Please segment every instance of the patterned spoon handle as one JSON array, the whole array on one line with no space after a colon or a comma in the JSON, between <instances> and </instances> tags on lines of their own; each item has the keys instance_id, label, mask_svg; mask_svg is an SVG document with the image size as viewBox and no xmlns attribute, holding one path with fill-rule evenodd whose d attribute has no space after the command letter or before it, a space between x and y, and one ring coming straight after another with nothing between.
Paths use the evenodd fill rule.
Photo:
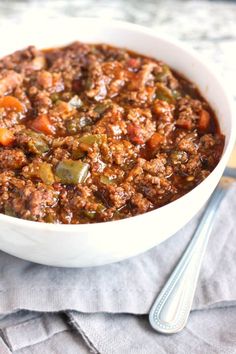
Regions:
<instances>
[{"instance_id":1,"label":"patterned spoon handle","mask_svg":"<svg viewBox=\"0 0 236 354\"><path fill-rule=\"evenodd\" d=\"M188 319L192 304L201 265L213 224L214 218L219 205L227 190L231 182L228 178L223 177L209 201L203 216L191 240L179 262L151 308L149 316L149 322L154 329L159 332L169 334L175 333L181 331L185 326Z\"/></svg>"}]
</instances>

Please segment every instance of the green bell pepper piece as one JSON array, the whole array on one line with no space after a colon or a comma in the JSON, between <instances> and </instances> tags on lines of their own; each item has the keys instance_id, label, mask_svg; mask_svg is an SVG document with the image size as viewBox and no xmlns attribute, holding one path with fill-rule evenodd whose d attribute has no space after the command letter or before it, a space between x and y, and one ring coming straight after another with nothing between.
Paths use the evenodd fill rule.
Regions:
<instances>
[{"instance_id":1,"label":"green bell pepper piece","mask_svg":"<svg viewBox=\"0 0 236 354\"><path fill-rule=\"evenodd\" d=\"M57 177L59 178L62 183L67 184L74 184L83 183L87 177L88 176L89 168L89 164L81 161L67 160L62 160L57 166L55 172Z\"/></svg>"}]
</instances>

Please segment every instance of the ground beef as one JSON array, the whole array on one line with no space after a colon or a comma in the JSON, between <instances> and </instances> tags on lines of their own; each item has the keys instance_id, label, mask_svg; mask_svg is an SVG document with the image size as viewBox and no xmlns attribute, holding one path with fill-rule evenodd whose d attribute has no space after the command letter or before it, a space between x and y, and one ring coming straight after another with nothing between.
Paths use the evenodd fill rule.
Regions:
<instances>
[{"instance_id":1,"label":"ground beef","mask_svg":"<svg viewBox=\"0 0 236 354\"><path fill-rule=\"evenodd\" d=\"M198 100L190 98L191 97L184 97L178 101L178 119L176 120L176 124L178 127L190 129L196 128L197 121L199 120L200 114L203 108L203 103Z\"/></svg>"},{"instance_id":2,"label":"ground beef","mask_svg":"<svg viewBox=\"0 0 236 354\"><path fill-rule=\"evenodd\" d=\"M47 214L49 216L50 207L55 207L57 203L57 196L55 192L52 188L46 186L39 183L37 186L33 185L30 181L27 181L21 192L16 196L14 192L14 197L12 200L8 200L8 207L12 209L14 213L20 217L31 220L43 221Z\"/></svg>"},{"instance_id":3,"label":"ground beef","mask_svg":"<svg viewBox=\"0 0 236 354\"><path fill-rule=\"evenodd\" d=\"M22 150L12 149L3 149L5 150L0 150L0 169L5 170L14 170L19 169L26 165L27 164L27 160L26 156Z\"/></svg>"},{"instance_id":4,"label":"ground beef","mask_svg":"<svg viewBox=\"0 0 236 354\"><path fill-rule=\"evenodd\" d=\"M41 51L32 46L0 59L0 213L33 221L70 224L92 223L122 219L150 211L166 204L180 197L192 189L210 174L220 159L224 145L224 137L220 132L217 120L210 106L202 97L195 86L170 68L163 62L122 49L102 44L93 45L76 42L65 47Z\"/></svg>"},{"instance_id":5,"label":"ground beef","mask_svg":"<svg viewBox=\"0 0 236 354\"><path fill-rule=\"evenodd\" d=\"M0 96L2 96L13 90L19 85L23 82L22 75L12 70L8 70L8 71L2 73L0 80Z\"/></svg>"}]
</instances>

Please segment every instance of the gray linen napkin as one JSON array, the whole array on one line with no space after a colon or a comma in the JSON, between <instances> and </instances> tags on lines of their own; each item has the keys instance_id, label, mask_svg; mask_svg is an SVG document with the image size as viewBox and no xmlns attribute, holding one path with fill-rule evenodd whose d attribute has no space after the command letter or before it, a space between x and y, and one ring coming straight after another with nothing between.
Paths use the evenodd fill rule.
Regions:
<instances>
[{"instance_id":1,"label":"gray linen napkin","mask_svg":"<svg viewBox=\"0 0 236 354\"><path fill-rule=\"evenodd\" d=\"M157 353L236 353L236 221L235 217L236 203L236 185L233 185L219 208L203 265L192 309L201 311L193 311L187 327L182 333L169 337L155 333L149 326L146 315L151 305L190 239L199 219L200 214L180 231L164 243L141 255L119 263L95 268L79 269L64 269L39 265L21 260L0 252L0 324L2 343L0 340L0 353L9 352L20 353L60 353L59 348L63 348L63 353L86 353L90 351L103 354L118 353L152 354Z\"/></svg>"}]
</instances>

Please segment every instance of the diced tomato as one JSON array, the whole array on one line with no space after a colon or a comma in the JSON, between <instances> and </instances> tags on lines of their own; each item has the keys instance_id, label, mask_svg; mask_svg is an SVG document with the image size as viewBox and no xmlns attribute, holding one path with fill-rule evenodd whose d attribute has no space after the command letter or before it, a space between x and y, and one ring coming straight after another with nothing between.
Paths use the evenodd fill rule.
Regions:
<instances>
[{"instance_id":1,"label":"diced tomato","mask_svg":"<svg viewBox=\"0 0 236 354\"><path fill-rule=\"evenodd\" d=\"M144 144L144 141L143 136L141 130L141 128L137 125L133 123L132 123L127 126L128 135L129 137L132 142L138 144Z\"/></svg>"},{"instance_id":2,"label":"diced tomato","mask_svg":"<svg viewBox=\"0 0 236 354\"><path fill-rule=\"evenodd\" d=\"M73 91L78 92L81 90L81 81L79 79L75 79L72 83L72 87Z\"/></svg>"},{"instance_id":3,"label":"diced tomato","mask_svg":"<svg viewBox=\"0 0 236 354\"><path fill-rule=\"evenodd\" d=\"M8 146L12 144L14 140L14 136L13 134L9 129L5 128L0 128L0 144L4 146Z\"/></svg>"},{"instance_id":4,"label":"diced tomato","mask_svg":"<svg viewBox=\"0 0 236 354\"><path fill-rule=\"evenodd\" d=\"M164 141L165 139L163 135L157 132L156 133L155 132L147 142L148 147L152 150L156 150Z\"/></svg>"},{"instance_id":5,"label":"diced tomato","mask_svg":"<svg viewBox=\"0 0 236 354\"><path fill-rule=\"evenodd\" d=\"M210 116L208 112L206 110L202 109L202 111L201 111L198 123L198 128L202 131L206 131L209 126L210 122Z\"/></svg>"},{"instance_id":6,"label":"diced tomato","mask_svg":"<svg viewBox=\"0 0 236 354\"><path fill-rule=\"evenodd\" d=\"M41 132L47 135L53 135L55 132L55 128L51 123L47 115L39 115L38 117L33 120L30 126L30 127L36 131Z\"/></svg>"},{"instance_id":7,"label":"diced tomato","mask_svg":"<svg viewBox=\"0 0 236 354\"><path fill-rule=\"evenodd\" d=\"M135 58L130 58L127 62L128 67L133 68L137 68L139 65L139 61Z\"/></svg>"},{"instance_id":8,"label":"diced tomato","mask_svg":"<svg viewBox=\"0 0 236 354\"><path fill-rule=\"evenodd\" d=\"M12 96L5 96L1 98L0 99L0 108L4 108L4 109L18 112L22 112L24 111L24 107L22 103L16 98Z\"/></svg>"}]
</instances>

